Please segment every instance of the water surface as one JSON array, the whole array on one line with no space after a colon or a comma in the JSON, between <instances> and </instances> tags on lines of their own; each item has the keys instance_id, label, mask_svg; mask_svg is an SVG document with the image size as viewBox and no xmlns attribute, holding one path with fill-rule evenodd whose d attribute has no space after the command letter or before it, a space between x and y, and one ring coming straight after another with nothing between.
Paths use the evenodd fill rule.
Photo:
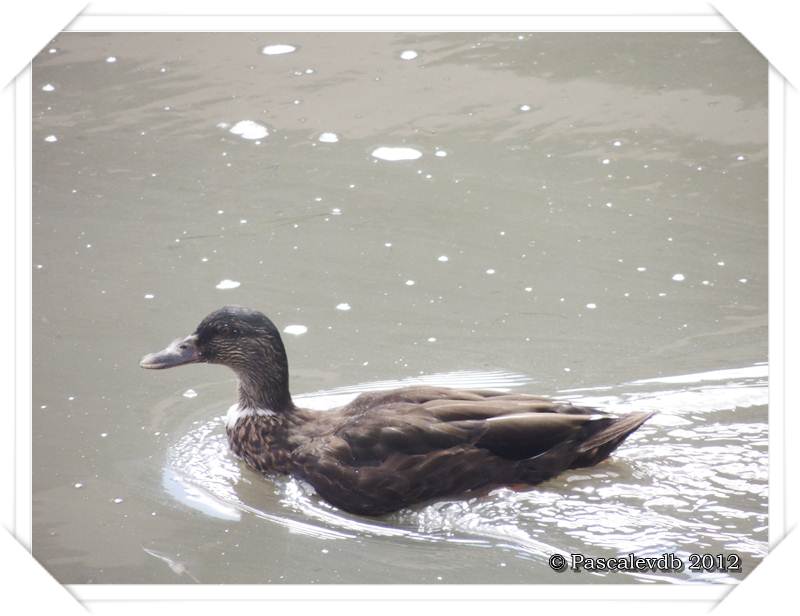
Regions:
<instances>
[{"instance_id":1,"label":"water surface","mask_svg":"<svg viewBox=\"0 0 800 616\"><path fill-rule=\"evenodd\" d=\"M246 34L62 34L35 59L33 73L33 344L34 554L62 583L588 582L592 583L734 581L733 574L555 574L545 564L553 552L611 556L738 552L747 573L767 549L767 64L737 34ZM478 497L440 501L374 520L342 514L292 479L260 477L227 453L221 418L234 396L233 375L209 365L148 374L138 368L139 357L192 330L205 314L228 302L259 308L284 329L296 402L320 409L344 402L361 390L418 382L541 393L618 410L654 409L660 412L600 466L564 474L528 492L499 489Z\"/></svg>"}]
</instances>

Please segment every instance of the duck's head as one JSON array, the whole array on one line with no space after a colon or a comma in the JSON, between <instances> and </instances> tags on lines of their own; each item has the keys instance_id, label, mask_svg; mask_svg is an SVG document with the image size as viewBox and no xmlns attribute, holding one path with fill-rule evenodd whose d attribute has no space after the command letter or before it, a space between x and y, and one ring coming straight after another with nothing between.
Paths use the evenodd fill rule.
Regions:
<instances>
[{"instance_id":1,"label":"duck's head","mask_svg":"<svg viewBox=\"0 0 800 616\"><path fill-rule=\"evenodd\" d=\"M203 319L194 332L182 339L177 339L163 350L146 355L140 362L140 367L148 369L164 369L192 363L209 363L225 365L235 371L240 380L240 403L250 407L267 408L276 411L291 407L291 399L288 388L288 364L285 349L279 333L273 322L261 312L238 306L225 306L213 312Z\"/></svg>"}]
</instances>

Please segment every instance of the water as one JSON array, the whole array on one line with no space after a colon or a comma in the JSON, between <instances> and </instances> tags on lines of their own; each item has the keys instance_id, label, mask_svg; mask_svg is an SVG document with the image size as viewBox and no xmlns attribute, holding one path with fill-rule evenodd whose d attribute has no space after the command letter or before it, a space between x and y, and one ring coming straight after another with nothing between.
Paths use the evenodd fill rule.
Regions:
<instances>
[{"instance_id":1,"label":"water","mask_svg":"<svg viewBox=\"0 0 800 616\"><path fill-rule=\"evenodd\" d=\"M553 552L609 556L737 552L747 574L767 549L767 369L766 62L736 34L257 34L62 34L34 61L33 349L34 555L64 583L590 582L594 583L736 581L743 573L557 574L545 564ZM251 306L269 314L284 333L296 402L323 410L362 391L419 382L541 393L613 409L660 411L607 461L595 468L571 471L529 491L495 490L485 495L426 504L376 520L342 514L292 478L258 476L227 453L221 417L234 399L233 377L217 366L192 366L153 374L138 369L138 358L191 331L205 314L227 302Z\"/></svg>"}]
</instances>

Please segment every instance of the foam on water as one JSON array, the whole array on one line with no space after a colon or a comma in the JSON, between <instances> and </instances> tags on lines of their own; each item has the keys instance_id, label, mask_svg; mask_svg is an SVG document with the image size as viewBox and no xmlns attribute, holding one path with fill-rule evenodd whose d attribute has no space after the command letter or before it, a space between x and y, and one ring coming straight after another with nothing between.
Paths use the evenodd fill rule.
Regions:
<instances>
[{"instance_id":1,"label":"foam on water","mask_svg":"<svg viewBox=\"0 0 800 616\"><path fill-rule=\"evenodd\" d=\"M242 120L233 125L229 130L229 132L248 140L257 140L268 136L269 132L266 127L256 122L249 120Z\"/></svg>"},{"instance_id":2,"label":"foam on water","mask_svg":"<svg viewBox=\"0 0 800 616\"><path fill-rule=\"evenodd\" d=\"M390 161L416 160L422 157L422 152L413 148L405 147L393 147L381 146L372 151L372 156L381 160Z\"/></svg>"},{"instance_id":3,"label":"foam on water","mask_svg":"<svg viewBox=\"0 0 800 616\"><path fill-rule=\"evenodd\" d=\"M240 282L228 279L224 279L218 283L215 288L219 290L228 290L237 288L242 285Z\"/></svg>"},{"instance_id":4,"label":"foam on water","mask_svg":"<svg viewBox=\"0 0 800 616\"><path fill-rule=\"evenodd\" d=\"M271 56L276 55L282 55L294 52L297 48L295 46L287 44L275 44L266 46L261 49L261 54Z\"/></svg>"}]
</instances>

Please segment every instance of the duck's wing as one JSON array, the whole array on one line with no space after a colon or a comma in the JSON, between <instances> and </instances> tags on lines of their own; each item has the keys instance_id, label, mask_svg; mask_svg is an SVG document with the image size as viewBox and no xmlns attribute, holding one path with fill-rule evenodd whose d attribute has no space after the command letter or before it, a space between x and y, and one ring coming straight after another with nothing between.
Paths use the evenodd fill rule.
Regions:
<instances>
[{"instance_id":1,"label":"duck's wing","mask_svg":"<svg viewBox=\"0 0 800 616\"><path fill-rule=\"evenodd\" d=\"M540 455L557 446L567 443L575 456L574 465L594 463L595 455L587 455L600 448L606 455L649 417L651 413L636 413L620 416L605 414L593 408L577 406L536 396L488 391L425 387L411 387L392 391L363 394L342 410L342 419L334 433L343 445L340 450L353 465L378 465L394 454L421 455L455 447L469 447L481 449L507 460L522 460Z\"/></svg>"},{"instance_id":2,"label":"duck's wing","mask_svg":"<svg viewBox=\"0 0 800 616\"><path fill-rule=\"evenodd\" d=\"M444 420L479 418L486 418L498 415L522 412L551 412L581 414L590 414L597 411L587 407L578 407L544 397L525 394L511 394L494 390L463 389L423 386L413 386L387 391L371 392L363 393L342 409L344 414L374 413L390 408L396 413L398 405L418 405L422 409L433 411Z\"/></svg>"},{"instance_id":3,"label":"duck's wing","mask_svg":"<svg viewBox=\"0 0 800 616\"><path fill-rule=\"evenodd\" d=\"M461 492L490 484L522 482L537 483L567 468L594 464L604 458L649 417L650 413L633 413L619 417L532 396L432 388L408 388L363 396L324 420L332 422L330 431L309 439L295 451L295 460L304 477L328 500L349 511L374 515L429 498Z\"/></svg>"}]
</instances>

